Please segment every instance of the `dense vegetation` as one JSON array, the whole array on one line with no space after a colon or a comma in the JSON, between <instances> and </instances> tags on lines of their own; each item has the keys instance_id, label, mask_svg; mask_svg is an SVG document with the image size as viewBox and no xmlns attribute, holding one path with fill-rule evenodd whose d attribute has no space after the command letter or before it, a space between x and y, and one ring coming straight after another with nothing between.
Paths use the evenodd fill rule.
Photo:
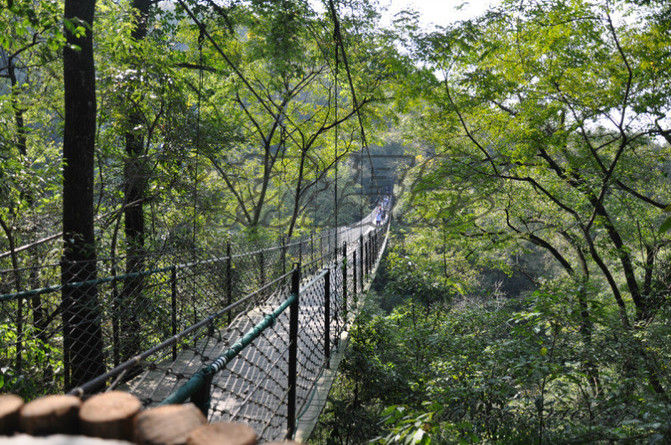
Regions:
<instances>
[{"instance_id":1,"label":"dense vegetation","mask_svg":"<svg viewBox=\"0 0 671 445\"><path fill-rule=\"evenodd\" d=\"M671 272L669 241L671 122L671 7L663 0L504 0L483 16L433 31L422 29L412 13L400 14L387 30L379 25L379 5L371 1L249 1L154 3L97 1L93 25L57 0L14 0L0 7L1 49L0 130L0 219L3 268L17 268L41 262L125 255L125 271L140 270L145 253L166 249L204 249L236 236L255 241L289 238L322 224L330 226L355 220L368 193L379 195L381 172L390 171L396 197L394 233L377 299L353 327L351 351L315 441L358 444L373 439L386 443L580 443L601 441L668 442L671 436L669 291ZM69 101L83 91L68 89L68 67L83 65L86 39L93 35L96 105L85 113L93 139L69 141L68 135L84 133L83 118L70 117ZM73 173L86 173L90 186L73 192L68 160L87 151L87 163ZM96 293L86 289L63 298L68 304L89 307ZM24 288L20 275L0 285L3 293ZM84 144L69 155L69 144Z\"/></svg>"},{"instance_id":2,"label":"dense vegetation","mask_svg":"<svg viewBox=\"0 0 671 445\"><path fill-rule=\"evenodd\" d=\"M375 439L381 443L591 443L596 442L667 443L670 437L669 267L668 230L669 164L669 6L661 2L509 1L482 17L429 34L416 33L411 51L435 73L404 117L404 134L411 135L418 164L408 172L395 214L397 225L386 282L376 294L383 310L372 307L353 329L351 351L318 437L325 443L360 443Z\"/></svg>"}]
</instances>

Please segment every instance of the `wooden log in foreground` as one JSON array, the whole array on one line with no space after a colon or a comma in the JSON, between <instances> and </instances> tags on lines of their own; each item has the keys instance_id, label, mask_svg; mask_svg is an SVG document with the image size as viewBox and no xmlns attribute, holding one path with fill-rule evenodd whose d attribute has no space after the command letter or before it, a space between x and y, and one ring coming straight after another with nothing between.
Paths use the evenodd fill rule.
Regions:
<instances>
[{"instance_id":1,"label":"wooden log in foreground","mask_svg":"<svg viewBox=\"0 0 671 445\"><path fill-rule=\"evenodd\" d=\"M46 396L25 404L20 397L13 395L0 395L0 436L12 434L20 430L30 435L14 435L0 440L9 444L59 445L74 443L84 445L103 444L102 439L113 439L108 443L129 444L131 440L137 444L160 445L256 445L259 438L252 428L242 423L222 422L210 424L200 410L193 404L160 406L142 411L142 404L137 397L118 390L93 396L83 403L78 397L63 395ZM299 445L295 442L272 442L284 445ZM43 438L30 437L48 435ZM87 437L77 436L80 432Z\"/></svg>"},{"instance_id":2,"label":"wooden log in foreground","mask_svg":"<svg viewBox=\"0 0 671 445\"><path fill-rule=\"evenodd\" d=\"M135 417L134 428L134 441L138 444L145 445L179 445L186 444L189 434L198 427L207 423L206 419L200 410L194 405L190 403L182 405L168 405L160 406L143 411Z\"/></svg>"},{"instance_id":3,"label":"wooden log in foreground","mask_svg":"<svg viewBox=\"0 0 671 445\"><path fill-rule=\"evenodd\" d=\"M0 435L8 435L13 433L19 429L19 417L20 411L24 404L22 398L13 394L6 394L4 395L0 395Z\"/></svg>"},{"instance_id":4,"label":"wooden log in foreground","mask_svg":"<svg viewBox=\"0 0 671 445\"><path fill-rule=\"evenodd\" d=\"M79 429L79 422L78 415L81 404L81 400L78 397L65 395L51 395L29 402L22 407L20 413L20 424L21 430L31 435L64 434L77 434Z\"/></svg>"},{"instance_id":5,"label":"wooden log in foreground","mask_svg":"<svg viewBox=\"0 0 671 445\"><path fill-rule=\"evenodd\" d=\"M133 440L133 425L134 418L142 409L142 403L136 396L120 391L112 391L93 396L83 403L79 412L81 431L83 435L108 439Z\"/></svg>"},{"instance_id":6,"label":"wooden log in foreground","mask_svg":"<svg viewBox=\"0 0 671 445\"><path fill-rule=\"evenodd\" d=\"M201 426L192 431L187 440L187 445L257 445L258 437L252 428L246 425L238 423L220 422Z\"/></svg>"},{"instance_id":7,"label":"wooden log in foreground","mask_svg":"<svg viewBox=\"0 0 671 445\"><path fill-rule=\"evenodd\" d=\"M39 437L31 436L24 434L16 434L9 437L0 437L0 443L3 445L133 445L131 442L116 440L96 438L81 436L66 435L60 434Z\"/></svg>"}]
</instances>

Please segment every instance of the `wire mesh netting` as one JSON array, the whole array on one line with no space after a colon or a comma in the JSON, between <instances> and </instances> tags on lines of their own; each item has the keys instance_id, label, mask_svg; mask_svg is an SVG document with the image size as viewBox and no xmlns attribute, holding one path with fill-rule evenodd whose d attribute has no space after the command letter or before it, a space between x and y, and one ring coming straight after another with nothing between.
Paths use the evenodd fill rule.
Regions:
<instances>
[{"instance_id":1,"label":"wire mesh netting","mask_svg":"<svg viewBox=\"0 0 671 445\"><path fill-rule=\"evenodd\" d=\"M364 275L368 274L383 238L375 229L373 212L356 225L328 231L278 245L226 246L220 251L196 254L163 253L130 258L100 259L93 264L58 264L0 271L0 324L2 392L16 392L27 398L72 390L80 394L120 387L139 396L146 406L156 405L189 381L195 373L236 346L239 341L290 297L292 272L296 263L300 263L301 283L295 390L296 403L293 409L300 411L307 401L346 323L346 315L355 311L357 289L361 291ZM251 346L244 349L208 382L207 395L195 395L194 399L209 399L209 415L212 420L233 420L247 422L267 441L285 436L290 415L287 400L290 391L289 374L289 311L283 311L258 333ZM78 281L63 284L60 279L73 267ZM31 289L12 293L20 283L30 283Z\"/></svg>"},{"instance_id":2,"label":"wire mesh netting","mask_svg":"<svg viewBox=\"0 0 671 445\"><path fill-rule=\"evenodd\" d=\"M287 351L289 339L287 332L287 313L282 313L271 327L262 331L254 343L254 348L247 348L221 372L212 379L210 407L210 418L236 419L250 424L261 434L278 437L277 430L285 427L286 405L284 401L287 384ZM146 406L157 405L187 381L191 376L223 354L260 321L288 297L290 288L288 282L290 275L284 275L261 291L250 294L237 308L239 312L230 323L220 326L215 323L202 326L182 341L177 355L165 350L140 374L119 387L138 396Z\"/></svg>"}]
</instances>

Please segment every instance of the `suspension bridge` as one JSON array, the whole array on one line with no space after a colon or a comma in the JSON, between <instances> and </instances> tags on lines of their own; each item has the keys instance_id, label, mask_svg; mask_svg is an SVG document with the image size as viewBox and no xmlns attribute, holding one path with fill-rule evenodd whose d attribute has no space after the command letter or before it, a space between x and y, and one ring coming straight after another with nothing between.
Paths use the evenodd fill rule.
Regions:
<instances>
[{"instance_id":1,"label":"suspension bridge","mask_svg":"<svg viewBox=\"0 0 671 445\"><path fill-rule=\"evenodd\" d=\"M144 270L118 275L124 259L101 259L98 269L107 276L69 285L44 286L0 295L3 392L12 391L31 399L45 394L66 393L83 397L118 388L139 397L145 407L193 401L211 421L234 421L249 424L264 441L307 436L325 400L314 395L317 390L324 391L323 374L330 367L333 353L342 350L348 327L361 307L362 297L373 278L386 245L388 221L378 224L375 210L354 225L324 231L294 241L265 246L225 246L224 255L203 258L160 255L143 257ZM107 371L84 382L73 382L74 368L86 368L95 364L83 362L74 363L64 330L71 329L61 302L67 288L87 285L97 287L98 314ZM59 265L0 271L1 281L37 283L57 279Z\"/></svg>"}]
</instances>

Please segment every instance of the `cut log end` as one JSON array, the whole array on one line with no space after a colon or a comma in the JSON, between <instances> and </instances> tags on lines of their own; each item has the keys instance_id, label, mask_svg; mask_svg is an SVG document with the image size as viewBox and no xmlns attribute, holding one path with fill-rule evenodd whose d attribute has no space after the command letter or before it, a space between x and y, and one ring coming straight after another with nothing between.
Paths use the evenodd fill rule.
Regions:
<instances>
[{"instance_id":1,"label":"cut log end","mask_svg":"<svg viewBox=\"0 0 671 445\"><path fill-rule=\"evenodd\" d=\"M22 398L13 394L6 394L4 395L0 395L0 435L8 435L12 434L19 429L19 413L24 404Z\"/></svg>"},{"instance_id":2,"label":"cut log end","mask_svg":"<svg viewBox=\"0 0 671 445\"><path fill-rule=\"evenodd\" d=\"M186 444L189 434L196 428L208 422L201 411L194 404L186 404L184 405L169 405L161 406L149 409L142 412L135 417L134 426L134 439L137 444L144 444L151 445L156 444L175 445Z\"/></svg>"},{"instance_id":3,"label":"cut log end","mask_svg":"<svg viewBox=\"0 0 671 445\"><path fill-rule=\"evenodd\" d=\"M96 395L87 400L82 406L79 413L81 429L82 434L100 438L126 440L131 441L133 437L133 419L142 409L142 403L138 398L130 394L118 391L112 391L107 393Z\"/></svg>"},{"instance_id":4,"label":"cut log end","mask_svg":"<svg viewBox=\"0 0 671 445\"><path fill-rule=\"evenodd\" d=\"M198 427L188 436L187 445L253 445L257 444L258 439L257 435L253 429L245 424L224 422L220 422Z\"/></svg>"},{"instance_id":5,"label":"cut log end","mask_svg":"<svg viewBox=\"0 0 671 445\"><path fill-rule=\"evenodd\" d=\"M65 395L51 395L30 402L23 406L20 412L20 426L22 431L32 435L65 434L78 434L79 426L78 413L81 405L81 401L78 397Z\"/></svg>"}]
</instances>

